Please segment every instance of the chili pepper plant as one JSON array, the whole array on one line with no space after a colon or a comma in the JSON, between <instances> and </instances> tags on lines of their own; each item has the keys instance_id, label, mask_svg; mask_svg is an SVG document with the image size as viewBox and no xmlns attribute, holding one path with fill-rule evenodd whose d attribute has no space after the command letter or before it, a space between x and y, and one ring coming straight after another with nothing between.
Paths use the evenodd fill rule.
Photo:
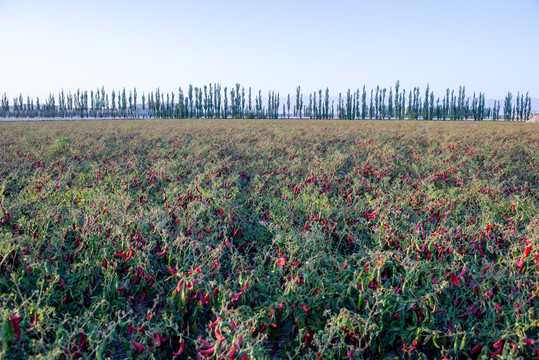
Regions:
<instances>
[{"instance_id":1,"label":"chili pepper plant","mask_svg":"<svg viewBox=\"0 0 539 360\"><path fill-rule=\"evenodd\" d=\"M437 359L538 358L539 220L539 129L535 124L454 122L234 120L189 120L94 121L0 123L0 357L11 359L41 358L222 359L305 358L332 359L392 358Z\"/></svg>"}]
</instances>

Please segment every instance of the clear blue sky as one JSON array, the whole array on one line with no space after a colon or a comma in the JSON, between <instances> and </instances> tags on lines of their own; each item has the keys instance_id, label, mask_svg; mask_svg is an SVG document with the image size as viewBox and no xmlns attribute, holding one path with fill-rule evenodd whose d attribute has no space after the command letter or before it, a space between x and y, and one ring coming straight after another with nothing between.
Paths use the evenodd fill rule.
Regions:
<instances>
[{"instance_id":1,"label":"clear blue sky","mask_svg":"<svg viewBox=\"0 0 539 360\"><path fill-rule=\"evenodd\" d=\"M474 91L484 91L487 98L503 98L507 91L529 91L531 97L539 97L539 0L454 0L450 1L402 0L325 0L277 0L267 1L245 0L178 0L91 0L0 0L0 93L6 92L10 98L19 94L44 97L51 91L56 94L59 90L94 89L103 85L106 90L137 87L139 94L159 87L164 91L174 91L191 83L196 86L217 82L230 87L238 82L246 87L294 94L297 85L301 85L305 93L329 86L332 95L366 85L368 89L376 86L389 87L398 79L407 90L417 85L424 91L427 82L440 98L447 87L454 88L464 84L469 96Z\"/></svg>"}]
</instances>

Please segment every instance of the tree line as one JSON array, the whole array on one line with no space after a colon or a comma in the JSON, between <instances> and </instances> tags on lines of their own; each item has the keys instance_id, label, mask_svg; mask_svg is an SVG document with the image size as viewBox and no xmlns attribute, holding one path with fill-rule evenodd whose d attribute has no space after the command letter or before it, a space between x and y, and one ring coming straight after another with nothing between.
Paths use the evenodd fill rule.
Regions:
<instances>
[{"instance_id":1,"label":"tree line","mask_svg":"<svg viewBox=\"0 0 539 360\"><path fill-rule=\"evenodd\" d=\"M434 120L460 120L471 119L478 121L487 119L521 121L528 120L531 115L531 99L528 94L517 93L515 100L509 91L503 103L503 113L501 101L495 101L491 107L485 105L485 94L481 92L470 97L466 97L465 86L459 86L458 93L448 88L442 98L436 97L428 84L424 93L417 86L410 90L402 89L398 80L394 87L386 88L376 87L368 92L365 86L354 90L348 89L345 94L339 93L336 100L330 97L329 89L315 91L307 95L303 94L300 85L296 89L294 103L289 92L282 100L279 92L269 91L263 98L261 89L254 93L251 88L246 89L239 84L231 88L223 87L219 84L210 84L199 87L189 85L185 90L180 87L177 92L163 93L158 89L142 94L139 101L137 90L113 90L109 93L104 88L64 93L63 89L57 96L51 93L45 100L20 95L10 100L4 92L1 99L0 117L8 118L225 118L268 118L273 119L284 118L337 119L355 120L360 119Z\"/></svg>"}]
</instances>

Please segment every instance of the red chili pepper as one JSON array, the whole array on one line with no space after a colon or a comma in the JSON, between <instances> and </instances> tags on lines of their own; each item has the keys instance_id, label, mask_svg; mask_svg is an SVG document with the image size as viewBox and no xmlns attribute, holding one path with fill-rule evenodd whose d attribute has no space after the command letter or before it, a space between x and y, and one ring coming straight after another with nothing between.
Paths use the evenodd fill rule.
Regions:
<instances>
[{"instance_id":1,"label":"red chili pepper","mask_svg":"<svg viewBox=\"0 0 539 360\"><path fill-rule=\"evenodd\" d=\"M168 249L168 247L165 247L162 252L156 254L157 256L161 256L165 255Z\"/></svg>"},{"instance_id":2,"label":"red chili pepper","mask_svg":"<svg viewBox=\"0 0 539 360\"><path fill-rule=\"evenodd\" d=\"M482 255L487 256L484 252L481 246L481 243L479 242L477 243L478 249L479 251Z\"/></svg>"},{"instance_id":3,"label":"red chili pepper","mask_svg":"<svg viewBox=\"0 0 539 360\"><path fill-rule=\"evenodd\" d=\"M156 345L156 347L160 347L161 345L161 339L158 333L154 333L153 335L154 341Z\"/></svg>"},{"instance_id":4,"label":"red chili pepper","mask_svg":"<svg viewBox=\"0 0 539 360\"><path fill-rule=\"evenodd\" d=\"M129 261L133 255L133 249L134 248L130 247L130 251L125 260L125 261Z\"/></svg>"},{"instance_id":5,"label":"red chili pepper","mask_svg":"<svg viewBox=\"0 0 539 360\"><path fill-rule=\"evenodd\" d=\"M220 317L219 316L216 320L211 323L210 323L209 327L212 328L216 328L217 325L220 320L221 322L222 318Z\"/></svg>"},{"instance_id":6,"label":"red chili pepper","mask_svg":"<svg viewBox=\"0 0 539 360\"><path fill-rule=\"evenodd\" d=\"M519 268L519 272L521 275L524 269L525 263L524 264L524 259L520 259L520 260L517 266L516 266L518 270Z\"/></svg>"},{"instance_id":7,"label":"red chili pepper","mask_svg":"<svg viewBox=\"0 0 539 360\"><path fill-rule=\"evenodd\" d=\"M56 255L55 257L51 257L47 256L45 257L50 261L55 261L56 259Z\"/></svg>"},{"instance_id":8,"label":"red chili pepper","mask_svg":"<svg viewBox=\"0 0 539 360\"><path fill-rule=\"evenodd\" d=\"M501 337L500 339L496 341L493 345L494 348L496 349L503 348L502 344L503 344L504 341Z\"/></svg>"},{"instance_id":9,"label":"red chili pepper","mask_svg":"<svg viewBox=\"0 0 539 360\"><path fill-rule=\"evenodd\" d=\"M119 253L114 252L115 256L118 257L122 257L126 255L127 253L127 251L123 251L125 252Z\"/></svg>"},{"instance_id":10,"label":"red chili pepper","mask_svg":"<svg viewBox=\"0 0 539 360\"><path fill-rule=\"evenodd\" d=\"M141 298L138 300L141 302L143 302L147 295L147 293L145 289L143 289L143 292Z\"/></svg>"},{"instance_id":11,"label":"red chili pepper","mask_svg":"<svg viewBox=\"0 0 539 360\"><path fill-rule=\"evenodd\" d=\"M226 340L225 339L220 333L218 328L216 326L214 332L214 333L217 339L217 340L222 341Z\"/></svg>"},{"instance_id":12,"label":"red chili pepper","mask_svg":"<svg viewBox=\"0 0 539 360\"><path fill-rule=\"evenodd\" d=\"M145 346L135 341L132 341L132 345L138 350L140 356L145 349Z\"/></svg>"},{"instance_id":13,"label":"red chili pepper","mask_svg":"<svg viewBox=\"0 0 539 360\"><path fill-rule=\"evenodd\" d=\"M138 328L133 327L132 325L128 325L129 330L132 331L137 332L137 333L141 332L145 330L145 326L142 326Z\"/></svg>"},{"instance_id":14,"label":"red chili pepper","mask_svg":"<svg viewBox=\"0 0 539 360\"><path fill-rule=\"evenodd\" d=\"M199 338L200 343L204 346L208 348L210 348L214 346L214 344L205 340L201 338Z\"/></svg>"},{"instance_id":15,"label":"red chili pepper","mask_svg":"<svg viewBox=\"0 0 539 360\"><path fill-rule=\"evenodd\" d=\"M451 274L451 289L453 289L454 284L455 286L459 286L459 287L461 286L460 282L459 282L457 277L452 273Z\"/></svg>"},{"instance_id":16,"label":"red chili pepper","mask_svg":"<svg viewBox=\"0 0 539 360\"><path fill-rule=\"evenodd\" d=\"M527 246L523 255L523 258L525 258L530 254L531 250L531 246Z\"/></svg>"},{"instance_id":17,"label":"red chili pepper","mask_svg":"<svg viewBox=\"0 0 539 360\"><path fill-rule=\"evenodd\" d=\"M197 351L202 355L207 356L213 355L215 351L215 345L212 344L212 347L211 347L207 349Z\"/></svg>"},{"instance_id":18,"label":"red chili pepper","mask_svg":"<svg viewBox=\"0 0 539 360\"><path fill-rule=\"evenodd\" d=\"M457 316L457 318L467 319L467 318L475 313L477 309L476 305L472 305L466 313L461 315Z\"/></svg>"},{"instance_id":19,"label":"red chili pepper","mask_svg":"<svg viewBox=\"0 0 539 360\"><path fill-rule=\"evenodd\" d=\"M12 325L16 340L19 340L21 335L21 330L19 324L20 320L22 319L22 315L17 316L10 314L9 313L9 318Z\"/></svg>"},{"instance_id":20,"label":"red chili pepper","mask_svg":"<svg viewBox=\"0 0 539 360\"><path fill-rule=\"evenodd\" d=\"M229 351L226 356L229 359L235 359L236 357L237 349L237 345L233 343Z\"/></svg>"},{"instance_id":21,"label":"red chili pepper","mask_svg":"<svg viewBox=\"0 0 539 360\"><path fill-rule=\"evenodd\" d=\"M503 351L503 347L499 347L496 351L492 352L489 352L488 355L490 356L494 356L499 354Z\"/></svg>"},{"instance_id":22,"label":"red chili pepper","mask_svg":"<svg viewBox=\"0 0 539 360\"><path fill-rule=\"evenodd\" d=\"M28 331L34 328L37 324L37 323L39 320L40 315L36 314L35 313L34 318L32 325L28 328L27 329Z\"/></svg>"},{"instance_id":23,"label":"red chili pepper","mask_svg":"<svg viewBox=\"0 0 539 360\"><path fill-rule=\"evenodd\" d=\"M311 308L306 308L308 307L304 304L301 304L301 308L306 312L308 313L311 312Z\"/></svg>"},{"instance_id":24,"label":"red chili pepper","mask_svg":"<svg viewBox=\"0 0 539 360\"><path fill-rule=\"evenodd\" d=\"M308 331L304 338L304 345L307 346L309 345L311 338L311 336L309 332Z\"/></svg>"},{"instance_id":25,"label":"red chili pepper","mask_svg":"<svg viewBox=\"0 0 539 360\"><path fill-rule=\"evenodd\" d=\"M180 340L179 346L180 344L179 350L175 352L173 352L173 356L179 356L184 352L185 346L185 342L181 341Z\"/></svg>"},{"instance_id":26,"label":"red chili pepper","mask_svg":"<svg viewBox=\"0 0 539 360\"><path fill-rule=\"evenodd\" d=\"M476 345L472 348L470 352L472 356L473 355L474 355L482 350L482 345L478 344Z\"/></svg>"}]
</instances>

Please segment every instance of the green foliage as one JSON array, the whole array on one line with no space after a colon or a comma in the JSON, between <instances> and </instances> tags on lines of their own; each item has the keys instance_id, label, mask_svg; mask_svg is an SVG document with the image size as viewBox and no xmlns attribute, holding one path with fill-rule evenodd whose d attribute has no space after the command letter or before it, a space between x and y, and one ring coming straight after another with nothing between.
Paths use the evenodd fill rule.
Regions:
<instances>
[{"instance_id":1,"label":"green foliage","mask_svg":"<svg viewBox=\"0 0 539 360\"><path fill-rule=\"evenodd\" d=\"M186 359L213 352L213 358L226 358L227 354L254 359L277 358L411 358L536 358L539 276L538 157L537 128L531 124L402 122L274 121L224 120L101 121L103 122L0 123L0 357L10 359L41 358L171 358L184 342Z\"/></svg>"}]
</instances>

